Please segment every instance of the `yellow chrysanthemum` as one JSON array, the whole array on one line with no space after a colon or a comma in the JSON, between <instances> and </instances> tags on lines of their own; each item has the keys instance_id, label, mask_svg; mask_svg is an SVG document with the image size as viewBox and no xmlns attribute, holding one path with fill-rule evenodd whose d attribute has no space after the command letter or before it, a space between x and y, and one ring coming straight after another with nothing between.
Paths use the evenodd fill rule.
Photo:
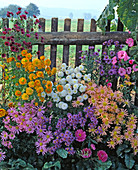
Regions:
<instances>
[{"instance_id":1,"label":"yellow chrysanthemum","mask_svg":"<svg viewBox=\"0 0 138 170\"><path fill-rule=\"evenodd\" d=\"M5 109L0 109L0 117L2 117L6 115L7 115L7 113Z\"/></svg>"},{"instance_id":2,"label":"yellow chrysanthemum","mask_svg":"<svg viewBox=\"0 0 138 170\"><path fill-rule=\"evenodd\" d=\"M41 61L40 60L36 58L36 60L35 58L32 62L35 67L37 67L41 66Z\"/></svg>"},{"instance_id":3,"label":"yellow chrysanthemum","mask_svg":"<svg viewBox=\"0 0 138 170\"><path fill-rule=\"evenodd\" d=\"M35 82L34 81L30 81L28 84L28 86L33 88L35 86Z\"/></svg>"},{"instance_id":4,"label":"yellow chrysanthemum","mask_svg":"<svg viewBox=\"0 0 138 170\"><path fill-rule=\"evenodd\" d=\"M28 94L27 93L23 93L22 96L23 101L24 100L28 100L29 98Z\"/></svg>"},{"instance_id":5,"label":"yellow chrysanthemum","mask_svg":"<svg viewBox=\"0 0 138 170\"><path fill-rule=\"evenodd\" d=\"M26 87L26 94L31 95L32 95L34 90L32 88L28 87L27 89Z\"/></svg>"},{"instance_id":6,"label":"yellow chrysanthemum","mask_svg":"<svg viewBox=\"0 0 138 170\"><path fill-rule=\"evenodd\" d=\"M31 59L32 58L32 54L31 53L27 53L26 56L26 58Z\"/></svg>"},{"instance_id":7,"label":"yellow chrysanthemum","mask_svg":"<svg viewBox=\"0 0 138 170\"><path fill-rule=\"evenodd\" d=\"M29 63L29 59L27 58L23 58L21 61L21 63L25 66Z\"/></svg>"}]
</instances>

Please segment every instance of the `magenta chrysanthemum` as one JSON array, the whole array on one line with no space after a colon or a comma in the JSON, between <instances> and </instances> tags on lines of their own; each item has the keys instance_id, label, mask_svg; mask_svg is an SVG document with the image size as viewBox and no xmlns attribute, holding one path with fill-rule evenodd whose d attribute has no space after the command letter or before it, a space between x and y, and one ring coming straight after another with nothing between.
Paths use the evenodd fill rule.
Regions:
<instances>
[{"instance_id":1,"label":"magenta chrysanthemum","mask_svg":"<svg viewBox=\"0 0 138 170\"><path fill-rule=\"evenodd\" d=\"M81 156L84 158L89 158L90 157L92 153L91 149L87 148L83 148L85 149L81 150Z\"/></svg>"},{"instance_id":2,"label":"magenta chrysanthemum","mask_svg":"<svg viewBox=\"0 0 138 170\"><path fill-rule=\"evenodd\" d=\"M102 150L99 150L97 153L99 160L103 161L101 162L106 162L108 158L108 156L106 152Z\"/></svg>"},{"instance_id":3,"label":"magenta chrysanthemum","mask_svg":"<svg viewBox=\"0 0 138 170\"><path fill-rule=\"evenodd\" d=\"M76 141L81 142L83 142L86 138L86 132L81 129L78 129L75 133Z\"/></svg>"}]
</instances>

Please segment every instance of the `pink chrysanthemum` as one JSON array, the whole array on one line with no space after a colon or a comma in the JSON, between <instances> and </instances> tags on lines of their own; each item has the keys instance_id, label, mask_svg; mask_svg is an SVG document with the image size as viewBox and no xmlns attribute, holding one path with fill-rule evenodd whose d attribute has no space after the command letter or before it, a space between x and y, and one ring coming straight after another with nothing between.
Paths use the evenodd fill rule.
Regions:
<instances>
[{"instance_id":1,"label":"pink chrysanthemum","mask_svg":"<svg viewBox=\"0 0 138 170\"><path fill-rule=\"evenodd\" d=\"M103 161L101 162L106 162L108 158L108 156L106 152L102 150L99 150L97 153L99 160Z\"/></svg>"},{"instance_id":2,"label":"pink chrysanthemum","mask_svg":"<svg viewBox=\"0 0 138 170\"><path fill-rule=\"evenodd\" d=\"M120 76L124 76L126 74L126 70L124 68L120 67L118 71L118 72Z\"/></svg>"},{"instance_id":3,"label":"pink chrysanthemum","mask_svg":"<svg viewBox=\"0 0 138 170\"><path fill-rule=\"evenodd\" d=\"M5 157L5 152L2 152L1 148L0 150L0 162L4 160L6 156Z\"/></svg>"},{"instance_id":4,"label":"pink chrysanthemum","mask_svg":"<svg viewBox=\"0 0 138 170\"><path fill-rule=\"evenodd\" d=\"M127 51L119 51L118 53L118 57L119 59L123 59L127 57L128 56L126 52Z\"/></svg>"},{"instance_id":5,"label":"pink chrysanthemum","mask_svg":"<svg viewBox=\"0 0 138 170\"><path fill-rule=\"evenodd\" d=\"M83 142L86 138L86 132L81 129L78 129L75 133L76 141L81 142Z\"/></svg>"},{"instance_id":6,"label":"pink chrysanthemum","mask_svg":"<svg viewBox=\"0 0 138 170\"><path fill-rule=\"evenodd\" d=\"M135 72L137 72L138 70L138 65L136 64L134 64L133 67L132 67Z\"/></svg>"},{"instance_id":7,"label":"pink chrysanthemum","mask_svg":"<svg viewBox=\"0 0 138 170\"><path fill-rule=\"evenodd\" d=\"M134 40L132 38L128 38L126 41L126 42L130 48L131 47L134 45Z\"/></svg>"},{"instance_id":8,"label":"pink chrysanthemum","mask_svg":"<svg viewBox=\"0 0 138 170\"><path fill-rule=\"evenodd\" d=\"M89 158L90 157L92 153L91 149L87 148L83 148L85 149L81 150L81 156L84 158Z\"/></svg>"}]
</instances>

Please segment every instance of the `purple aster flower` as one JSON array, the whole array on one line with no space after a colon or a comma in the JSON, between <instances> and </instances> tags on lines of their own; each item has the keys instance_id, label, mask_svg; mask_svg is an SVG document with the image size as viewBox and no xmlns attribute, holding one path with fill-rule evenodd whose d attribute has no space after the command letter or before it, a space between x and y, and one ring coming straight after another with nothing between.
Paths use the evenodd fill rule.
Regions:
<instances>
[{"instance_id":1,"label":"purple aster flower","mask_svg":"<svg viewBox=\"0 0 138 170\"><path fill-rule=\"evenodd\" d=\"M94 52L93 55L98 56L99 56L99 53L98 52Z\"/></svg>"},{"instance_id":2,"label":"purple aster flower","mask_svg":"<svg viewBox=\"0 0 138 170\"><path fill-rule=\"evenodd\" d=\"M124 43L123 45L122 43L120 46L121 49L125 47Z\"/></svg>"},{"instance_id":3,"label":"purple aster flower","mask_svg":"<svg viewBox=\"0 0 138 170\"><path fill-rule=\"evenodd\" d=\"M110 56L114 56L115 54L115 52L114 51L110 51Z\"/></svg>"},{"instance_id":4,"label":"purple aster flower","mask_svg":"<svg viewBox=\"0 0 138 170\"><path fill-rule=\"evenodd\" d=\"M126 70L127 74L131 74L131 67L127 67Z\"/></svg>"},{"instance_id":5,"label":"purple aster flower","mask_svg":"<svg viewBox=\"0 0 138 170\"><path fill-rule=\"evenodd\" d=\"M117 48L119 45L119 41L115 41L114 44Z\"/></svg>"},{"instance_id":6,"label":"purple aster flower","mask_svg":"<svg viewBox=\"0 0 138 170\"><path fill-rule=\"evenodd\" d=\"M104 60L108 60L109 58L108 54L107 56L106 54L103 59Z\"/></svg>"},{"instance_id":7,"label":"purple aster flower","mask_svg":"<svg viewBox=\"0 0 138 170\"><path fill-rule=\"evenodd\" d=\"M104 62L108 64L109 64L113 61L110 59L109 59Z\"/></svg>"},{"instance_id":8,"label":"purple aster flower","mask_svg":"<svg viewBox=\"0 0 138 170\"><path fill-rule=\"evenodd\" d=\"M104 50L103 55L107 55L107 52L105 51Z\"/></svg>"},{"instance_id":9,"label":"purple aster flower","mask_svg":"<svg viewBox=\"0 0 138 170\"><path fill-rule=\"evenodd\" d=\"M100 72L100 74L102 77L105 73L106 72L102 69Z\"/></svg>"},{"instance_id":10,"label":"purple aster flower","mask_svg":"<svg viewBox=\"0 0 138 170\"><path fill-rule=\"evenodd\" d=\"M1 148L0 150L0 162L4 160L6 156L5 157L5 152L2 152Z\"/></svg>"},{"instance_id":11,"label":"purple aster flower","mask_svg":"<svg viewBox=\"0 0 138 170\"><path fill-rule=\"evenodd\" d=\"M103 45L106 45L107 43L107 41L103 42Z\"/></svg>"},{"instance_id":12,"label":"purple aster flower","mask_svg":"<svg viewBox=\"0 0 138 170\"><path fill-rule=\"evenodd\" d=\"M92 46L89 46L89 49L94 49L96 47Z\"/></svg>"},{"instance_id":13,"label":"purple aster flower","mask_svg":"<svg viewBox=\"0 0 138 170\"><path fill-rule=\"evenodd\" d=\"M108 72L109 75L113 75L114 73L114 69L110 69Z\"/></svg>"},{"instance_id":14,"label":"purple aster flower","mask_svg":"<svg viewBox=\"0 0 138 170\"><path fill-rule=\"evenodd\" d=\"M103 132L102 127L98 126L97 130L96 131L97 134L102 134Z\"/></svg>"}]
</instances>

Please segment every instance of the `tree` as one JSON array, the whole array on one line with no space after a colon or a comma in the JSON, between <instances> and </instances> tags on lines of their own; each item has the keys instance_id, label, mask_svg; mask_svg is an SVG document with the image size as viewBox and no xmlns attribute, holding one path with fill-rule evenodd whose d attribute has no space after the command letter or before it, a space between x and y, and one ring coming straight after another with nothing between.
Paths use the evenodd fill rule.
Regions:
<instances>
[{"instance_id":1,"label":"tree","mask_svg":"<svg viewBox=\"0 0 138 170\"><path fill-rule=\"evenodd\" d=\"M73 12L69 13L69 18L73 19L73 13L71 13Z\"/></svg>"},{"instance_id":2,"label":"tree","mask_svg":"<svg viewBox=\"0 0 138 170\"><path fill-rule=\"evenodd\" d=\"M18 7L20 6L11 4L9 6L1 9L0 12L0 17L5 18L7 13L7 11L13 12L14 14L18 11ZM15 16L14 15L14 17L15 17Z\"/></svg>"},{"instance_id":3,"label":"tree","mask_svg":"<svg viewBox=\"0 0 138 170\"><path fill-rule=\"evenodd\" d=\"M28 12L28 16L32 17L34 15L39 16L40 14L40 10L39 9L35 4L31 3L26 7L26 11Z\"/></svg>"}]
</instances>

